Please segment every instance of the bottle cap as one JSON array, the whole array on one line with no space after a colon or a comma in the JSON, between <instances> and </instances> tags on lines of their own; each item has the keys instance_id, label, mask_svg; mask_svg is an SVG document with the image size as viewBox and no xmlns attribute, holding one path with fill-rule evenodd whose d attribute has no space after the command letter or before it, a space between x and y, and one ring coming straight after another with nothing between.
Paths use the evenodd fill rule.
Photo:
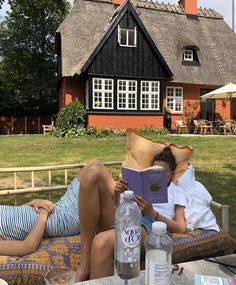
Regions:
<instances>
[{"instance_id":1,"label":"bottle cap","mask_svg":"<svg viewBox=\"0 0 236 285\"><path fill-rule=\"evenodd\" d=\"M157 221L158 222L153 222L152 225L152 230L154 233L161 234L165 234L167 230L167 225L166 223Z\"/></svg>"},{"instance_id":2,"label":"bottle cap","mask_svg":"<svg viewBox=\"0 0 236 285\"><path fill-rule=\"evenodd\" d=\"M124 198L127 199L133 199L134 197L134 192L129 190L127 190L123 192L124 194Z\"/></svg>"}]
</instances>

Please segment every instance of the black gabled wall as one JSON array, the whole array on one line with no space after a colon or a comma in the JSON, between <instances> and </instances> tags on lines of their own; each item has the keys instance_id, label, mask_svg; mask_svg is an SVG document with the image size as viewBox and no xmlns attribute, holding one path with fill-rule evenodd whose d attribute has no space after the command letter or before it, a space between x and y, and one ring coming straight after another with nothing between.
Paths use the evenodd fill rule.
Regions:
<instances>
[{"instance_id":1,"label":"black gabled wall","mask_svg":"<svg viewBox=\"0 0 236 285\"><path fill-rule=\"evenodd\" d=\"M137 47L120 47L118 41L118 26L116 26L96 55L90 64L87 70L88 74L107 76L116 76L124 78L142 78L152 80L164 79L169 77L164 66L163 65L156 52L152 47L145 33L140 27L132 13L128 9L119 22L120 27L125 28L137 28Z\"/></svg>"}]
</instances>

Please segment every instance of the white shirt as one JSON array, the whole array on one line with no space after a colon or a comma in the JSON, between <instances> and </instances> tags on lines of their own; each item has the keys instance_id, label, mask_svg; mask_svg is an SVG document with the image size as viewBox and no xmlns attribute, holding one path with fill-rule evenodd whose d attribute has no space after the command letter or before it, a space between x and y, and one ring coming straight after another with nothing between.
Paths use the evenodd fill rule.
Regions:
<instances>
[{"instance_id":1,"label":"white shirt","mask_svg":"<svg viewBox=\"0 0 236 285\"><path fill-rule=\"evenodd\" d=\"M187 198L187 205L185 208L185 214L187 229L193 230L199 228L207 230L214 230L218 231L220 230L216 220L215 216L210 208L210 204L212 200L212 197L205 187L199 182L195 180L195 171L192 165L189 165L187 169L182 176L181 175L178 181L178 185L185 190Z\"/></svg>"},{"instance_id":2,"label":"white shirt","mask_svg":"<svg viewBox=\"0 0 236 285\"><path fill-rule=\"evenodd\" d=\"M168 187L168 203L158 203L152 204L154 210L161 214L162 215L170 219L175 219L175 205L186 206L187 202L187 199L185 191L181 188L171 182L169 186Z\"/></svg>"}]
</instances>

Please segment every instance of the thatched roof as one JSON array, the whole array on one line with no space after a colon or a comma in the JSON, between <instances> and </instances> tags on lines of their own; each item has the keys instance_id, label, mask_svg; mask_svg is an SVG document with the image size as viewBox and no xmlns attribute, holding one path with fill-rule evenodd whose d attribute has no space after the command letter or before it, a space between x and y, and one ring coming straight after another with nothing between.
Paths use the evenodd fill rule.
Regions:
<instances>
[{"instance_id":1,"label":"thatched roof","mask_svg":"<svg viewBox=\"0 0 236 285\"><path fill-rule=\"evenodd\" d=\"M198 9L198 18L187 17L179 5L161 4L136 0L132 0L132 4L141 20L163 57L173 74L173 82L200 84L223 85L229 82L236 82L236 35L224 21L222 16L215 11L210 9ZM82 68L90 56L112 24L126 2L122 4L120 8L116 10L111 1L99 0L77 0L70 12L57 31L61 37L62 77L68 76L81 75ZM182 58L183 48L187 46L193 46L197 47L200 66L190 66L182 65Z\"/></svg>"}]
</instances>

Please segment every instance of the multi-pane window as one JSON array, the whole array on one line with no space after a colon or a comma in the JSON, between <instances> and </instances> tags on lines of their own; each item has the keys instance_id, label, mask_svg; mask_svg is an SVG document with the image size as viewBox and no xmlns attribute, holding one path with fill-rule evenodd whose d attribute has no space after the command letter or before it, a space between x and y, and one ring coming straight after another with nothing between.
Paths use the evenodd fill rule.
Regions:
<instances>
[{"instance_id":1,"label":"multi-pane window","mask_svg":"<svg viewBox=\"0 0 236 285\"><path fill-rule=\"evenodd\" d=\"M132 47L136 47L137 45L137 33L136 26L134 29L120 28L120 26L118 26L118 41L120 46Z\"/></svg>"},{"instance_id":2,"label":"multi-pane window","mask_svg":"<svg viewBox=\"0 0 236 285\"><path fill-rule=\"evenodd\" d=\"M182 112L183 110L183 88L181 87L167 87L166 100L166 107L174 112Z\"/></svg>"},{"instance_id":3,"label":"multi-pane window","mask_svg":"<svg viewBox=\"0 0 236 285\"><path fill-rule=\"evenodd\" d=\"M97 78L93 78L93 108L96 109L113 109L113 80L111 79Z\"/></svg>"},{"instance_id":4,"label":"multi-pane window","mask_svg":"<svg viewBox=\"0 0 236 285\"><path fill-rule=\"evenodd\" d=\"M141 81L141 97L140 106L141 110L159 110L160 108L160 93L159 82L157 81Z\"/></svg>"},{"instance_id":5,"label":"multi-pane window","mask_svg":"<svg viewBox=\"0 0 236 285\"><path fill-rule=\"evenodd\" d=\"M122 110L133 110L137 109L137 81L127 80L118 80L117 85L117 109Z\"/></svg>"},{"instance_id":6,"label":"multi-pane window","mask_svg":"<svg viewBox=\"0 0 236 285\"><path fill-rule=\"evenodd\" d=\"M185 49L184 52L183 59L187 61L193 61L194 57L193 59L193 50L189 49Z\"/></svg>"}]
</instances>

